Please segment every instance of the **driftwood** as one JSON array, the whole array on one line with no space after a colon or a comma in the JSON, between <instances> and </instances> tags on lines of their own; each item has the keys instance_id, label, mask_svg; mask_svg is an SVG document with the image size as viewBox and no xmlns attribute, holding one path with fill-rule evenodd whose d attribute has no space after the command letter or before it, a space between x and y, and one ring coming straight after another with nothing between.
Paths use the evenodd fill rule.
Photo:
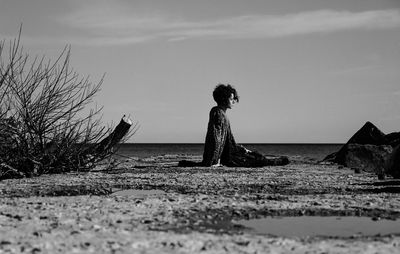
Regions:
<instances>
[{"instance_id":1,"label":"driftwood","mask_svg":"<svg viewBox=\"0 0 400 254\"><path fill-rule=\"evenodd\" d=\"M100 155L106 154L114 148L116 144L118 144L125 136L129 131L129 130L132 125L132 121L128 118L124 116L111 134L98 143L95 148L94 155Z\"/></svg>"}]
</instances>

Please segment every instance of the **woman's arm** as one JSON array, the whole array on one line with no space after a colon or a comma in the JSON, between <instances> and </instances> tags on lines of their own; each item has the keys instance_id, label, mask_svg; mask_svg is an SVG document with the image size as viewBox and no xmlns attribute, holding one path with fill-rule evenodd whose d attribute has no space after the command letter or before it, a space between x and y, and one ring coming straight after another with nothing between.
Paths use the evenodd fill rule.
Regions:
<instances>
[{"instance_id":1,"label":"woman's arm","mask_svg":"<svg viewBox=\"0 0 400 254\"><path fill-rule=\"evenodd\" d=\"M224 165L220 164L220 158L217 163L218 164L214 164L210 166L214 168L217 167L221 167Z\"/></svg>"}]
</instances>

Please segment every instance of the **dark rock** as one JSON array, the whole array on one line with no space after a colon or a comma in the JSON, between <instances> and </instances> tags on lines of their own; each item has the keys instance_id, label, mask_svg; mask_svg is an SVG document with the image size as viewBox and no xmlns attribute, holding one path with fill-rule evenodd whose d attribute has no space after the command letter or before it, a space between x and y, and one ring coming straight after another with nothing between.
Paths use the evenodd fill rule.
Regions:
<instances>
[{"instance_id":1,"label":"dark rock","mask_svg":"<svg viewBox=\"0 0 400 254\"><path fill-rule=\"evenodd\" d=\"M386 166L385 173L394 177L395 178L400 178L400 145L398 145L393 151L390 155L387 162Z\"/></svg>"},{"instance_id":2,"label":"dark rock","mask_svg":"<svg viewBox=\"0 0 400 254\"><path fill-rule=\"evenodd\" d=\"M393 147L395 147L399 145L400 145L400 132L392 132L394 133L390 133L385 136L386 140L387 138L388 144L389 144Z\"/></svg>"},{"instance_id":3,"label":"dark rock","mask_svg":"<svg viewBox=\"0 0 400 254\"><path fill-rule=\"evenodd\" d=\"M370 122L366 122L363 127L356 132L340 150L325 157L323 161L336 163L353 168L358 171L365 171L377 173L379 179L384 179L386 174L390 175L396 178L400 178L400 132L394 132L386 135Z\"/></svg>"},{"instance_id":4,"label":"dark rock","mask_svg":"<svg viewBox=\"0 0 400 254\"><path fill-rule=\"evenodd\" d=\"M363 144L378 145L376 146L383 145L388 145L388 140L386 139L386 135L382 132L374 125L370 122L366 122L362 128L357 131L339 151L331 154L325 157L324 161L329 161L337 163L346 166L345 160L348 149L349 144L358 144L365 145Z\"/></svg>"},{"instance_id":5,"label":"dark rock","mask_svg":"<svg viewBox=\"0 0 400 254\"><path fill-rule=\"evenodd\" d=\"M323 160L323 161L330 162L336 162L337 154L339 152L334 152L326 156Z\"/></svg>"},{"instance_id":6,"label":"dark rock","mask_svg":"<svg viewBox=\"0 0 400 254\"><path fill-rule=\"evenodd\" d=\"M388 140L386 139L386 135L378 129L375 125L370 122L366 122L363 127L359 130L351 137L347 143L348 144L365 144L380 145L384 145L388 144Z\"/></svg>"},{"instance_id":7,"label":"dark rock","mask_svg":"<svg viewBox=\"0 0 400 254\"><path fill-rule=\"evenodd\" d=\"M363 144L365 145L357 144L348 144L347 147L344 162L345 166L350 168L357 169L367 172L375 173L378 175L382 175L385 170L385 166L389 157L393 150L390 145L377 145Z\"/></svg>"}]
</instances>

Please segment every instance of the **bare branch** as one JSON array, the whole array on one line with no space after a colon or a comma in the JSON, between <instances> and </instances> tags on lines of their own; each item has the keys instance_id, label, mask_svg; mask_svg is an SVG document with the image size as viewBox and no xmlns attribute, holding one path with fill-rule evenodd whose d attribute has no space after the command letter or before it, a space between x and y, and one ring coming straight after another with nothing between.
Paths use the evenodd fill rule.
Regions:
<instances>
[{"instance_id":1,"label":"bare branch","mask_svg":"<svg viewBox=\"0 0 400 254\"><path fill-rule=\"evenodd\" d=\"M83 169L87 170L94 166L96 162L113 155L112 147L123 140L131 124L122 132L115 131L111 133L111 128L101 127L101 113L102 107L92 107L93 100L99 91L104 80L104 75L96 84L90 81L89 76L83 77L73 70L70 66L71 47L66 46L54 61L47 60L44 56L31 58L24 51L20 44L21 30L18 37L11 42L8 50L8 54L4 56L5 42L0 42L0 129L3 128L8 131L0 133L0 162L27 175ZM103 144L103 148L99 149L98 143ZM136 131L137 123L132 129ZM105 141L107 134L109 139Z\"/></svg>"}]
</instances>

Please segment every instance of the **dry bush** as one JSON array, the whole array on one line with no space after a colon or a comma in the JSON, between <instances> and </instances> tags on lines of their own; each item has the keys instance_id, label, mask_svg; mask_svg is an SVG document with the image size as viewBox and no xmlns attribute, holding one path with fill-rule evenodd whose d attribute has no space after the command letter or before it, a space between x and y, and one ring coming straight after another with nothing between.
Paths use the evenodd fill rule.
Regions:
<instances>
[{"instance_id":1,"label":"dry bush","mask_svg":"<svg viewBox=\"0 0 400 254\"><path fill-rule=\"evenodd\" d=\"M109 149L98 152L96 145L110 132L110 128L101 127L100 118L101 108L87 109L93 104L93 99L100 89L103 79L94 84L86 77L82 77L70 67L70 49L66 47L55 61L48 60L44 57L30 57L23 49L20 43L20 36L14 40L10 41L8 49L4 41L0 43L0 178L12 176L29 176L47 173L67 172L73 170L87 170L93 167L95 163L111 155L113 149Z\"/></svg>"}]
</instances>

